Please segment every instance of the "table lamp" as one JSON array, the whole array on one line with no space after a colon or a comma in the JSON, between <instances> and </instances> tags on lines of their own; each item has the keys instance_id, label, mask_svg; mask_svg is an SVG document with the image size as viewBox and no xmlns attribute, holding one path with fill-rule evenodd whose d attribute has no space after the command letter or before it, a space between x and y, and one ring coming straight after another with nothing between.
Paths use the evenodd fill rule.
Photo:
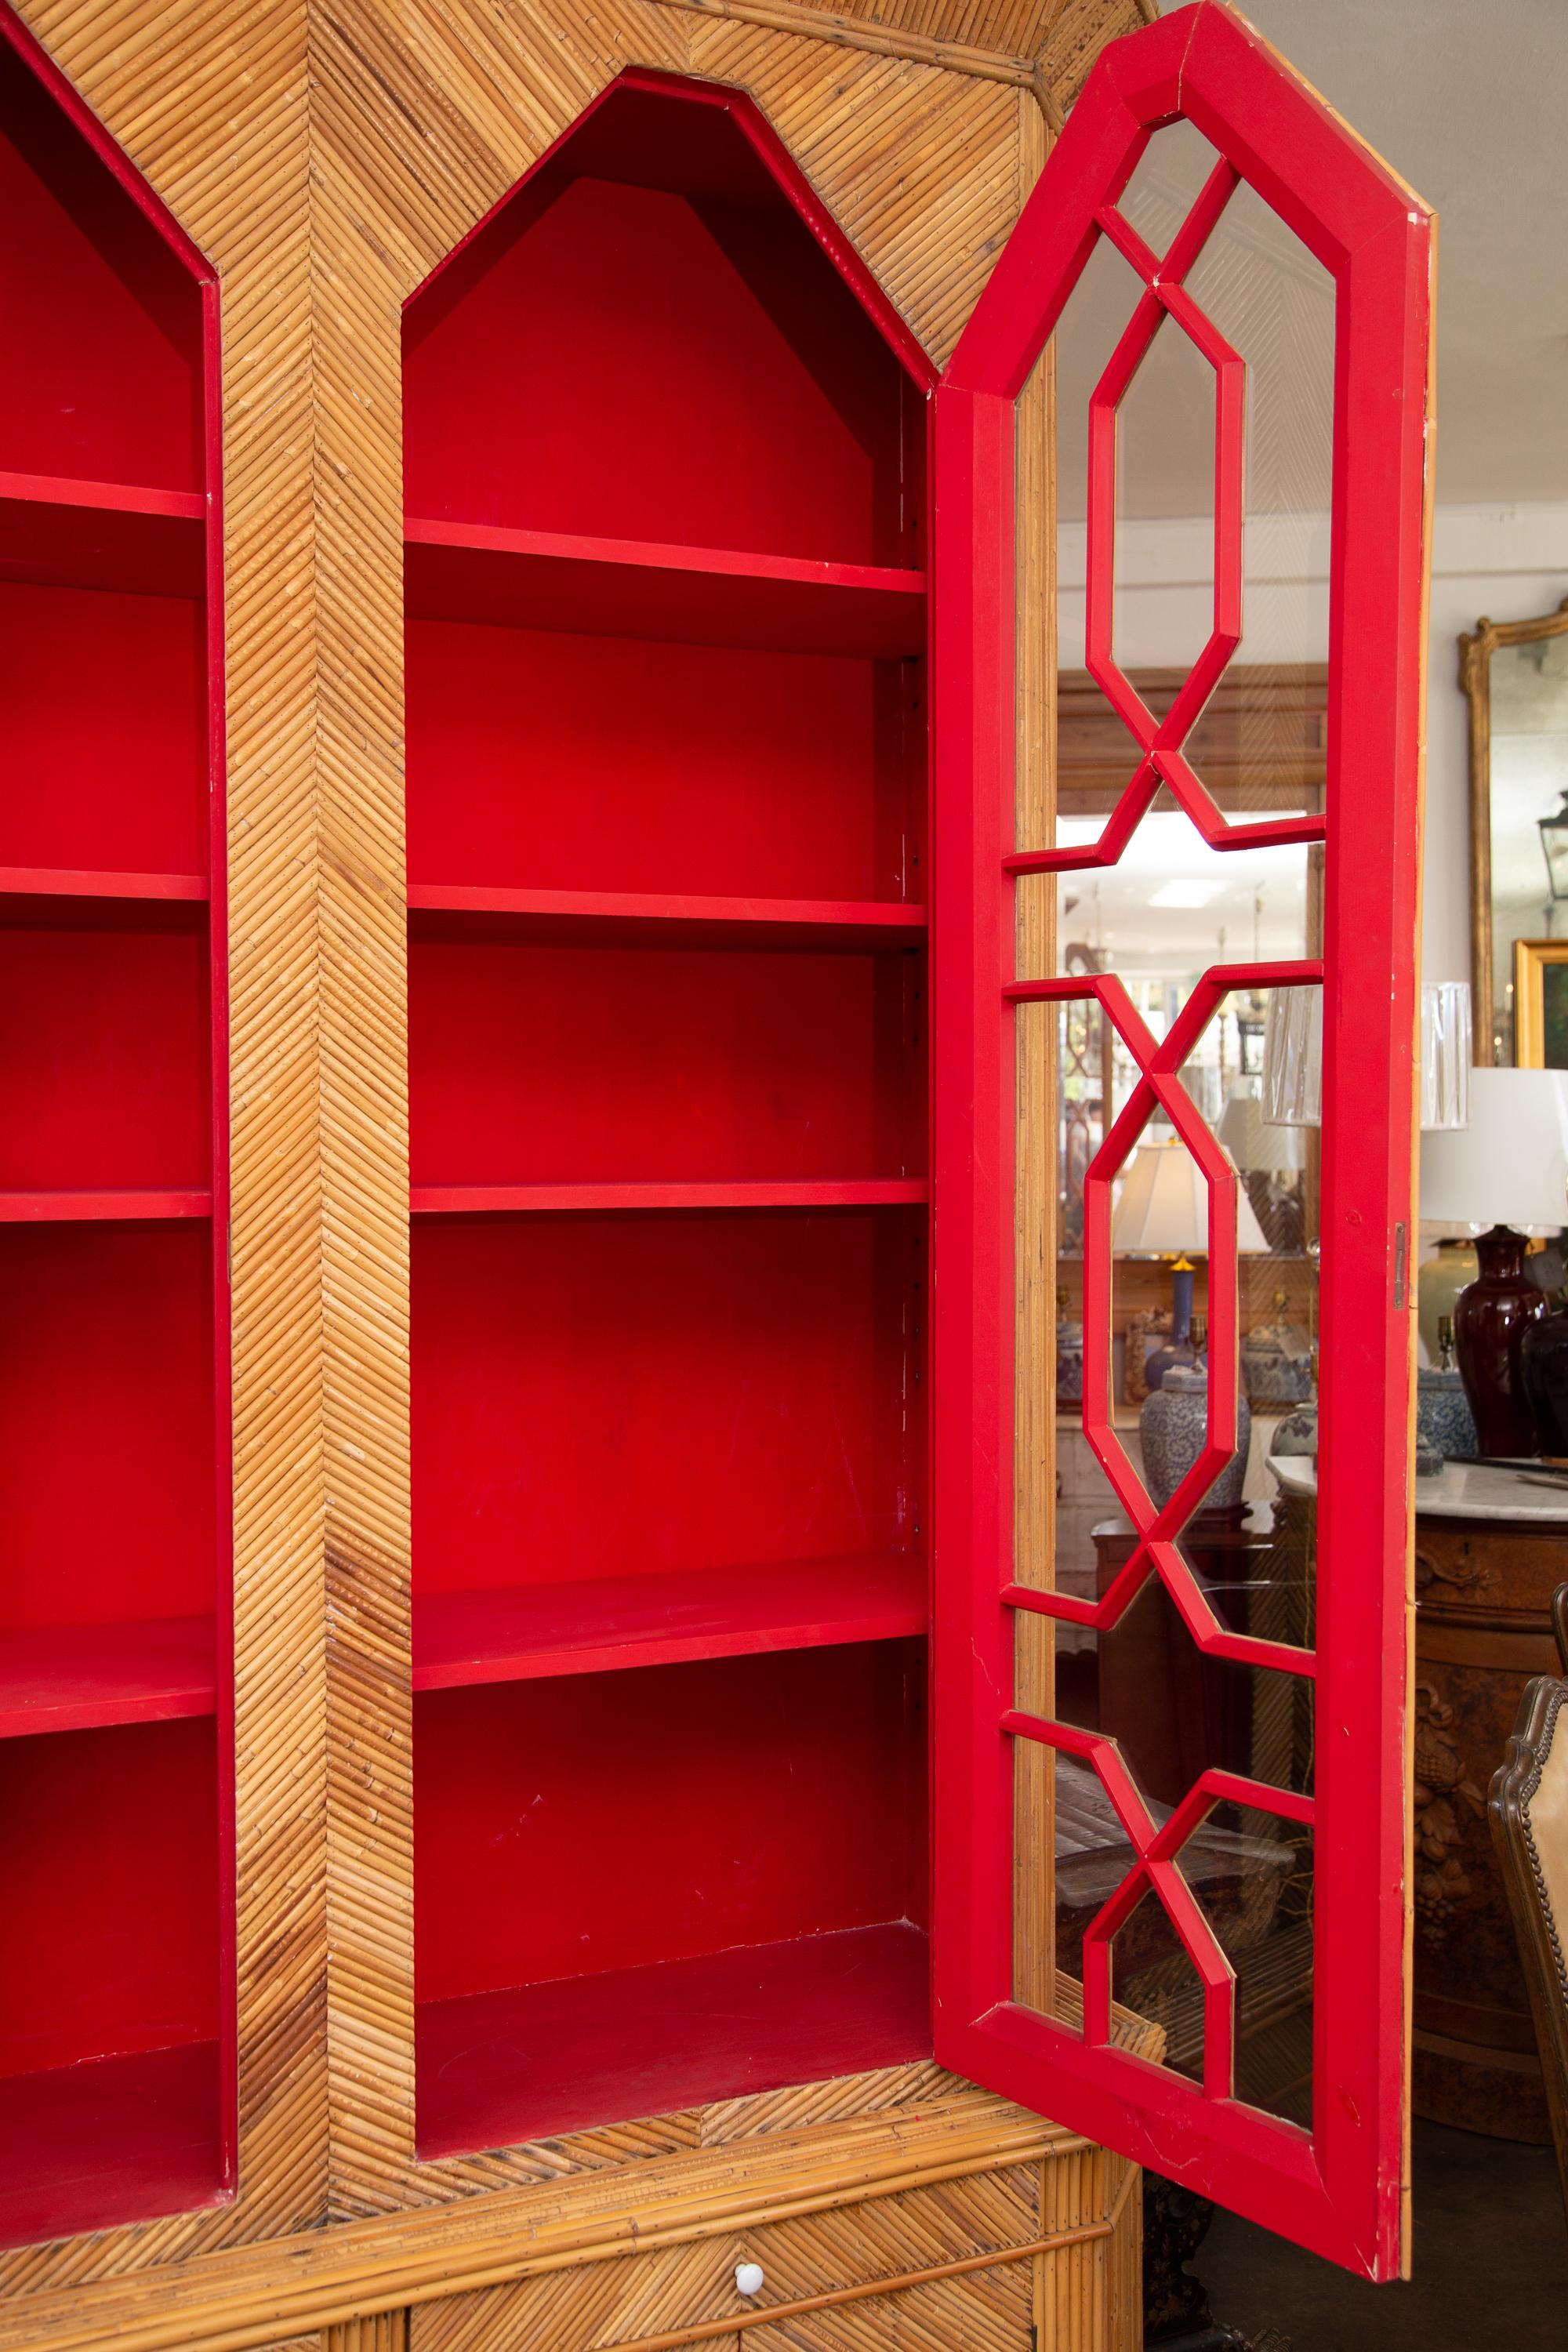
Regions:
<instances>
[{"instance_id":1,"label":"table lamp","mask_svg":"<svg viewBox=\"0 0 1568 2352\"><path fill-rule=\"evenodd\" d=\"M1455 1350L1483 1456L1533 1455L1537 1436L1521 1378L1520 1344L1526 1327L1547 1313L1546 1297L1526 1273L1524 1226L1556 1233L1568 1220L1568 1073L1539 1069L1477 1068L1470 1075L1470 1125L1426 1133L1421 1146L1420 1213L1423 1221L1486 1225L1477 1241L1479 1276L1459 1292L1454 1307Z\"/></svg>"},{"instance_id":2,"label":"table lamp","mask_svg":"<svg viewBox=\"0 0 1568 2352\"><path fill-rule=\"evenodd\" d=\"M1307 1165L1307 1138L1301 1127L1270 1122L1265 1118L1259 1077L1244 1075L1235 1080L1216 1129L1218 1140L1243 1176L1250 1201L1272 1249L1300 1252L1304 1245L1300 1192L1288 1181L1300 1176Z\"/></svg>"},{"instance_id":3,"label":"table lamp","mask_svg":"<svg viewBox=\"0 0 1568 2352\"><path fill-rule=\"evenodd\" d=\"M1189 1151L1173 1137L1169 1142L1140 1144L1131 1162L1112 1219L1111 1245L1115 1255L1154 1255L1173 1259L1172 1352L1190 1348L1194 1269L1190 1259L1208 1250L1208 1184ZM1244 1188L1237 1186L1237 1252L1262 1255L1269 1247ZM1157 1357L1150 1360L1149 1387L1154 1390L1165 1368Z\"/></svg>"}]
</instances>

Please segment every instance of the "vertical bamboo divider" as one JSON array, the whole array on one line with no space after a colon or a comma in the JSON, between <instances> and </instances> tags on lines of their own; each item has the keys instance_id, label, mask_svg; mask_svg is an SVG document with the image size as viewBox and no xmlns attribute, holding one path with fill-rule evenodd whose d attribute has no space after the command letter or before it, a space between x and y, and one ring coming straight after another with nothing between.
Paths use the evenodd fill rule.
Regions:
<instances>
[{"instance_id":1,"label":"vertical bamboo divider","mask_svg":"<svg viewBox=\"0 0 1568 2352\"><path fill-rule=\"evenodd\" d=\"M322 945L321 1109L324 1180L321 1248L329 1760L328 2067L331 2102L330 2213L340 2219L401 2208L415 2190L413 1869L409 1644L408 1171L406 1107L406 936L403 817L401 321L404 299L626 60L681 69L685 29L644 0L621 0L551 41L480 6L398 8L347 0L310 11L316 513L321 694L318 744Z\"/></svg>"}]
</instances>

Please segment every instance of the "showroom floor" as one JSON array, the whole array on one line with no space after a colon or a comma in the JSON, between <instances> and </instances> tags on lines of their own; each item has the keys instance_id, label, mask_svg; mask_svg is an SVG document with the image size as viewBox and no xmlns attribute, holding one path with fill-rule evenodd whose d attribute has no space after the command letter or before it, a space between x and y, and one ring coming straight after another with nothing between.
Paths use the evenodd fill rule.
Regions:
<instances>
[{"instance_id":1,"label":"showroom floor","mask_svg":"<svg viewBox=\"0 0 1568 2352\"><path fill-rule=\"evenodd\" d=\"M1372 2287L1226 2213L1218 2213L1193 2264L1207 2289L1215 2319L1258 2338L1271 2330L1294 2352L1467 2352L1507 2342L1545 2347L1568 2340L1568 2227L1552 2150L1483 2137L1418 2121L1414 2125L1414 2273L1410 2283Z\"/></svg>"}]
</instances>

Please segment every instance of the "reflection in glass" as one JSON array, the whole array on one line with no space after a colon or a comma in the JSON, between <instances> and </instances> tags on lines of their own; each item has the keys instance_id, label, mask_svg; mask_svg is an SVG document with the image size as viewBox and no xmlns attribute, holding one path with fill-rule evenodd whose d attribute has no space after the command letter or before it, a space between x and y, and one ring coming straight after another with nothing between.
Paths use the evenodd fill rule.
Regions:
<instances>
[{"instance_id":1,"label":"reflection in glass","mask_svg":"<svg viewBox=\"0 0 1568 2352\"><path fill-rule=\"evenodd\" d=\"M1493 1057L1503 1065L1516 1062L1516 943L1568 940L1568 909L1554 894L1541 824L1558 816L1568 784L1568 635L1567 632L1521 644L1496 646L1490 656L1490 771L1489 792Z\"/></svg>"},{"instance_id":2,"label":"reflection in glass","mask_svg":"<svg viewBox=\"0 0 1568 2352\"><path fill-rule=\"evenodd\" d=\"M1029 1426L1039 1412L1029 1384L1054 1382L1057 1496L1030 1520L1025 1575L1080 1609L1116 1608L1103 1627L1035 1616L1019 1636L1021 1699L1083 1741L1109 1741L1152 1823L1163 1824L1209 1769L1306 1801L1315 1761L1314 1682L1303 1672L1315 1631L1315 1506L1310 1479L1277 1476L1275 1449L1312 1453L1320 1130L1269 1115L1264 1047L1278 986L1234 983L1178 1072L1189 1103L1237 1173L1237 1256L1210 1261L1207 1189L1177 1122L1159 1107L1097 1179L1094 1160L1210 971L1307 962L1321 954L1322 847L1236 839L1246 824L1312 826L1325 808L1335 304L1330 278L1251 191L1238 187L1186 278L1187 292L1247 366L1241 642L1184 740L1184 754L1225 828L1215 846L1163 782L1119 849L1100 846L1133 782L1153 788L1139 743L1170 712L1216 625L1215 370L1173 316L1163 318L1117 408L1113 548L1112 651L1142 710L1134 731L1088 669L1089 405L1145 287L1105 241L1097 247L1052 343L1057 406L1057 754L1052 831L1023 835L1080 862L1020 885L1024 928L1043 943L1054 903L1055 971L1105 993L1019 1011L1025 1050L1055 1061L1055 1233L1020 1236L1025 1265L1054 1259L1058 1311L1055 1363L1019 1359ZM1236 2095L1298 2120L1310 2106L1311 1869L1310 1829L1267 1811L1216 1804L1185 1839L1179 1867L1237 1980ZM1079 2019L1084 1932L1138 1859L1090 1754L1038 1751L1020 1783L1052 1828L1054 1879L1019 1879L1054 1929L1051 2003L1065 2024ZM1154 1503L1177 1488L1151 1458L1165 1379L1182 1402L1195 1460L1209 1431L1209 1326L1237 1328L1243 1404L1231 1465L1189 1511L1165 1568L1134 1590ZM1117 1931L1110 1953L1114 1998L1153 2028L1166 2063L1194 2082L1204 2078L1202 1980L1157 1896L1144 1894ZM1153 253L1165 255L1216 162L1192 127L1176 124L1152 139L1119 208ZM1085 1341L1086 1202L1103 1181L1110 1244L1109 1343L1097 1361ZM1184 1176L1184 1223L1155 1220L1155 1177Z\"/></svg>"}]
</instances>

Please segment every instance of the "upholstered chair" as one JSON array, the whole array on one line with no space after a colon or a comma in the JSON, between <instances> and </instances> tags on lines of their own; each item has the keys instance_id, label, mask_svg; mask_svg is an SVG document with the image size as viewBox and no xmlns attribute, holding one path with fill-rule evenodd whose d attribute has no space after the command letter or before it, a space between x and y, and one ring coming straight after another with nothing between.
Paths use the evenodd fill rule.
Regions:
<instances>
[{"instance_id":1,"label":"upholstered chair","mask_svg":"<svg viewBox=\"0 0 1568 2352\"><path fill-rule=\"evenodd\" d=\"M1490 1789L1489 1811L1533 2014L1565 2204L1568 2210L1568 1582L1553 1597L1553 1620L1564 1678L1544 1675L1531 1680L1522 1696L1516 1728Z\"/></svg>"}]
</instances>

